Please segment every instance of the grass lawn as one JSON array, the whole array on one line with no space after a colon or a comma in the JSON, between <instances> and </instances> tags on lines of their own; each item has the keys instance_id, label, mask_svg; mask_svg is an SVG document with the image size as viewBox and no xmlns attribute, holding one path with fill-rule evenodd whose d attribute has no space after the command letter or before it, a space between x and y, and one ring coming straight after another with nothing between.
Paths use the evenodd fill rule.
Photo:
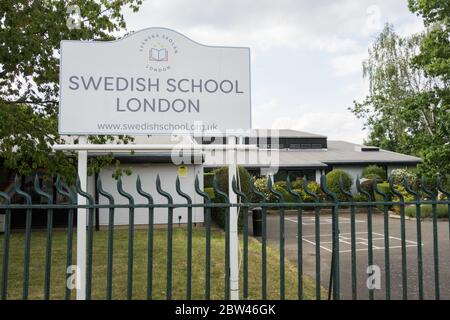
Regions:
<instances>
[{"instance_id":1,"label":"grass lawn","mask_svg":"<svg viewBox=\"0 0 450 320\"><path fill-rule=\"evenodd\" d=\"M45 245L46 232L42 230L32 231L29 299L43 299ZM52 252L51 299L64 299L66 276L65 272L66 250L66 231L56 229L53 233ZM117 229L114 234L113 299L125 299L127 287L127 255L128 233L125 229ZM10 244L9 274L8 287L8 299L21 299L24 249L24 232L21 230L11 233ZM173 299L184 299L186 292L186 245L187 231L182 228L174 228L173 237ZM107 232L103 230L94 233L93 275L92 298L97 299L106 299L107 239ZM133 299L145 299L147 285L147 230L135 230L134 250ZM166 285L167 230L157 229L154 233L153 290L153 299L165 299ZM211 252L211 299L224 299L224 231L212 231ZM205 241L204 229L198 228L193 231L192 299L204 299L204 291ZM253 238L249 238L249 293L250 299L261 299L261 244ZM267 290L269 299L279 299L279 253L275 248L267 247ZM285 283L286 299L297 299L297 271L295 265L286 259ZM315 285L312 279L304 275L304 293L305 299L315 299ZM73 256L75 262L76 252L76 240L74 236L74 245ZM242 288L242 267L240 288ZM1 243L4 235L0 235ZM0 259L4 253L0 252Z\"/></svg>"}]
</instances>

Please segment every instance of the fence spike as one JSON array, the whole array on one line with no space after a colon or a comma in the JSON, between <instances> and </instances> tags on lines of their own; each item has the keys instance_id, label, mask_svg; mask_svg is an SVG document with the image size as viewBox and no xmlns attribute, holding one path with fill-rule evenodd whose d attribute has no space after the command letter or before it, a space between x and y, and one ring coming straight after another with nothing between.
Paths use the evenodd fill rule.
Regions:
<instances>
[{"instance_id":1,"label":"fence spike","mask_svg":"<svg viewBox=\"0 0 450 320\"><path fill-rule=\"evenodd\" d=\"M76 204L77 203L76 194L73 190L74 189L69 188L61 179L59 174L58 173L56 180L55 185L57 192L58 193L68 198L72 204ZM66 189L67 191L63 190Z\"/></svg>"},{"instance_id":2,"label":"fence spike","mask_svg":"<svg viewBox=\"0 0 450 320\"><path fill-rule=\"evenodd\" d=\"M437 187L438 190L447 197L448 200L450 200L450 191L445 189L444 188L442 182L442 178L439 176L438 176L436 181Z\"/></svg>"},{"instance_id":3,"label":"fence spike","mask_svg":"<svg viewBox=\"0 0 450 320\"><path fill-rule=\"evenodd\" d=\"M267 187L268 185L268 190L277 198L279 202L284 202L284 198L282 194L278 191L274 189L273 185L272 180L270 177L268 180Z\"/></svg>"},{"instance_id":4,"label":"fence spike","mask_svg":"<svg viewBox=\"0 0 450 320\"><path fill-rule=\"evenodd\" d=\"M123 189L123 185L121 177L119 177L119 179L117 181L117 190L119 194L128 199L130 205L133 205L134 203L134 199L132 195L127 192Z\"/></svg>"},{"instance_id":5,"label":"fence spike","mask_svg":"<svg viewBox=\"0 0 450 320\"><path fill-rule=\"evenodd\" d=\"M321 189L325 195L329 196L332 200L334 202L338 201L337 200L337 196L336 193L331 191L327 186L326 181L326 177L325 175L321 175L320 181L320 185Z\"/></svg>"},{"instance_id":6,"label":"fence spike","mask_svg":"<svg viewBox=\"0 0 450 320\"><path fill-rule=\"evenodd\" d=\"M67 197L71 199L72 201L71 195L67 192L62 189L62 185L60 176L58 173L56 178L55 185L55 186L57 193Z\"/></svg>"},{"instance_id":7,"label":"fence spike","mask_svg":"<svg viewBox=\"0 0 450 320\"><path fill-rule=\"evenodd\" d=\"M203 197L207 204L211 202L211 199L209 195L205 192L200 189L200 187L198 175L196 175L194 183L194 186L196 193Z\"/></svg>"},{"instance_id":8,"label":"fence spike","mask_svg":"<svg viewBox=\"0 0 450 320\"><path fill-rule=\"evenodd\" d=\"M368 201L372 201L372 197L370 193L362 187L360 180L359 175L357 175L356 182L356 187L357 191L365 196L367 196L366 197Z\"/></svg>"},{"instance_id":9,"label":"fence spike","mask_svg":"<svg viewBox=\"0 0 450 320\"><path fill-rule=\"evenodd\" d=\"M7 193L0 191L0 198L6 199L4 200L8 203L6 204L10 204L11 198Z\"/></svg>"},{"instance_id":10,"label":"fence spike","mask_svg":"<svg viewBox=\"0 0 450 320\"><path fill-rule=\"evenodd\" d=\"M404 197L401 192L400 192L395 188L394 183L392 178L391 176L388 180L389 184L389 188L392 194L396 195L399 199L400 201L398 202L403 203L404 201Z\"/></svg>"},{"instance_id":11,"label":"fence spike","mask_svg":"<svg viewBox=\"0 0 450 320\"><path fill-rule=\"evenodd\" d=\"M53 196L50 194L43 191L40 186L38 175L36 173L34 181L34 188L36 193L41 196L47 199L48 204L51 204L53 201Z\"/></svg>"},{"instance_id":12,"label":"fence spike","mask_svg":"<svg viewBox=\"0 0 450 320\"><path fill-rule=\"evenodd\" d=\"M406 176L405 176L403 180L403 186L408 193L414 196L415 200L418 201L419 201L420 197L419 193L413 190Z\"/></svg>"},{"instance_id":13,"label":"fence spike","mask_svg":"<svg viewBox=\"0 0 450 320\"><path fill-rule=\"evenodd\" d=\"M426 186L426 182L424 177L422 177L421 180L420 186L423 193L424 193L428 196L433 200L436 198L436 193L431 190Z\"/></svg>"},{"instance_id":14,"label":"fence spike","mask_svg":"<svg viewBox=\"0 0 450 320\"><path fill-rule=\"evenodd\" d=\"M254 179L250 177L249 182L251 194L252 193L256 195L261 198L260 202L264 202L266 199L266 197L263 192L258 191L255 186L254 183Z\"/></svg>"},{"instance_id":15,"label":"fence spike","mask_svg":"<svg viewBox=\"0 0 450 320\"><path fill-rule=\"evenodd\" d=\"M188 204L192 204L192 200L190 196L182 191L181 189L180 180L178 176L177 175L176 182L176 190L178 194L186 200Z\"/></svg>"},{"instance_id":16,"label":"fence spike","mask_svg":"<svg viewBox=\"0 0 450 320\"><path fill-rule=\"evenodd\" d=\"M248 202L248 198L246 194L238 189L237 185L237 181L235 177L236 176L233 176L232 183L232 189L234 193L241 197L241 201L244 203L246 203Z\"/></svg>"},{"instance_id":17,"label":"fence spike","mask_svg":"<svg viewBox=\"0 0 450 320\"><path fill-rule=\"evenodd\" d=\"M389 201L389 199L388 195L384 192L381 191L378 187L378 185L376 179L373 179L372 183L372 187L374 192L375 193L381 196L382 196L384 201Z\"/></svg>"},{"instance_id":18,"label":"fence spike","mask_svg":"<svg viewBox=\"0 0 450 320\"><path fill-rule=\"evenodd\" d=\"M82 190L81 186L81 182L79 177L77 177L76 182L76 190L78 194L79 194L88 200L90 206L91 205L95 203L94 199L92 195L83 190Z\"/></svg>"},{"instance_id":19,"label":"fence spike","mask_svg":"<svg viewBox=\"0 0 450 320\"><path fill-rule=\"evenodd\" d=\"M297 202L301 203L302 201L301 196L298 192L293 190L292 187L291 180L290 182L290 177L288 174L287 177L286 181L287 189L288 193L295 197L297 200Z\"/></svg>"},{"instance_id":20,"label":"fence spike","mask_svg":"<svg viewBox=\"0 0 450 320\"><path fill-rule=\"evenodd\" d=\"M218 177L214 176L213 181L213 188L216 194L220 195L223 199L225 203L229 203L229 198L227 194L221 190L219 188L217 178Z\"/></svg>"},{"instance_id":21,"label":"fence spike","mask_svg":"<svg viewBox=\"0 0 450 320\"><path fill-rule=\"evenodd\" d=\"M308 182L306 178L306 176L303 180L303 186L302 184L303 189L307 195L311 196L314 200L315 202L319 202L320 199L318 195L314 192L308 188Z\"/></svg>"},{"instance_id":22,"label":"fence spike","mask_svg":"<svg viewBox=\"0 0 450 320\"><path fill-rule=\"evenodd\" d=\"M17 175L16 174L15 178L13 190L15 193L23 197L25 201L26 204L30 204L32 203L32 199L30 195L21 189L21 180L19 176Z\"/></svg>"},{"instance_id":23,"label":"fence spike","mask_svg":"<svg viewBox=\"0 0 450 320\"><path fill-rule=\"evenodd\" d=\"M99 174L96 183L98 193L108 199L110 205L113 205L114 203L114 199L113 195L105 191L102 186L102 181Z\"/></svg>"},{"instance_id":24,"label":"fence spike","mask_svg":"<svg viewBox=\"0 0 450 320\"><path fill-rule=\"evenodd\" d=\"M344 195L348 197L349 201L353 202L353 194L349 191L344 189L344 184L342 176L340 176L338 182L339 191Z\"/></svg>"},{"instance_id":25,"label":"fence spike","mask_svg":"<svg viewBox=\"0 0 450 320\"><path fill-rule=\"evenodd\" d=\"M161 182L159 174L157 176L156 182L156 186L157 192L168 200L168 204L173 204L173 199L171 195L167 192L163 190L162 190L161 186Z\"/></svg>"},{"instance_id":26,"label":"fence spike","mask_svg":"<svg viewBox=\"0 0 450 320\"><path fill-rule=\"evenodd\" d=\"M139 175L137 176L136 185L136 189L139 195L140 195L147 199L149 204L153 204L153 198L149 193L145 192L142 188L142 183Z\"/></svg>"}]
</instances>

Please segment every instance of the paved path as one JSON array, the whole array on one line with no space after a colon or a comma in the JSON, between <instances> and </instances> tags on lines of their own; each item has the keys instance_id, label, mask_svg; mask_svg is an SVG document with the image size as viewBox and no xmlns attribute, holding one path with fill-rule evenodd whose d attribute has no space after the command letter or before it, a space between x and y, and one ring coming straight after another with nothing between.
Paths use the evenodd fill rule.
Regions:
<instances>
[{"instance_id":1,"label":"paved path","mask_svg":"<svg viewBox=\"0 0 450 320\"><path fill-rule=\"evenodd\" d=\"M368 299L367 278L366 269L368 265L367 224L367 214L357 213L356 218L356 233L357 299ZM402 265L400 227L400 219L388 218L389 224L391 294L391 299L402 299ZM340 213L340 259L341 299L352 299L351 262L350 227L350 213ZM432 220L424 220L422 225L423 277L424 299L435 299ZM417 237L415 220L407 220L405 225L406 229L407 283L408 299L418 299ZM441 299L450 299L450 250L449 227L448 221L440 220L438 225L439 263L440 289ZM373 248L374 264L379 266L381 271L381 289L375 291L375 299L385 299L385 281L384 218L382 214L373 213ZM315 248L316 244L315 233L315 221L313 213L305 212L303 216L302 231L303 258L304 272L310 276L315 278ZM328 289L331 260L331 214L320 214L320 250L321 282L324 287ZM286 214L285 221L286 257L297 264L297 215ZM279 229L280 219L277 213L268 214L267 227L269 245L277 247L279 243Z\"/></svg>"}]
</instances>

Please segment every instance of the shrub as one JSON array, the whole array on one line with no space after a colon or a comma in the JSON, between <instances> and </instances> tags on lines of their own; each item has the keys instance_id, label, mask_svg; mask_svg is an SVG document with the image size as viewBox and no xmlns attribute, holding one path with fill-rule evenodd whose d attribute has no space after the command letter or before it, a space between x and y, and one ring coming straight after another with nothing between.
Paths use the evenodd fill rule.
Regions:
<instances>
[{"instance_id":1,"label":"shrub","mask_svg":"<svg viewBox=\"0 0 450 320\"><path fill-rule=\"evenodd\" d=\"M386 174L384 169L383 168L376 165L370 165L366 167L365 167L362 172L362 178L370 179L374 179L372 177L374 174L375 176L380 178L382 180L379 182L386 180Z\"/></svg>"},{"instance_id":2,"label":"shrub","mask_svg":"<svg viewBox=\"0 0 450 320\"><path fill-rule=\"evenodd\" d=\"M307 185L308 190L314 193L318 196L319 200L323 200L325 199L325 195L322 190L320 184L314 181L310 181ZM316 200L311 196L305 193L304 191L304 197L302 200L305 202L313 202Z\"/></svg>"},{"instance_id":3,"label":"shrub","mask_svg":"<svg viewBox=\"0 0 450 320\"><path fill-rule=\"evenodd\" d=\"M287 190L287 182L285 181L278 181L274 183L274 186L278 186L286 190Z\"/></svg>"},{"instance_id":4,"label":"shrub","mask_svg":"<svg viewBox=\"0 0 450 320\"><path fill-rule=\"evenodd\" d=\"M270 197L270 193L268 189L268 177L260 177L262 178L255 179L254 182L254 186L256 190L264 194L265 195L265 199L268 200ZM259 196L253 194L252 196L254 202L258 202L261 200Z\"/></svg>"},{"instance_id":5,"label":"shrub","mask_svg":"<svg viewBox=\"0 0 450 320\"><path fill-rule=\"evenodd\" d=\"M438 204L436 208L437 218L448 218L448 206L444 204ZM432 217L432 205L428 204L423 204L420 206L421 210L421 217L423 218L428 217ZM409 206L405 208L405 215L411 217L416 217L416 206Z\"/></svg>"},{"instance_id":6,"label":"shrub","mask_svg":"<svg viewBox=\"0 0 450 320\"><path fill-rule=\"evenodd\" d=\"M358 193L353 195L353 201L356 202L365 202L367 201L367 197L364 195L360 193Z\"/></svg>"},{"instance_id":7,"label":"shrub","mask_svg":"<svg viewBox=\"0 0 450 320\"><path fill-rule=\"evenodd\" d=\"M389 188L389 183L387 182L382 182L384 183L379 183L377 184L377 188L379 191L384 193L388 195L389 198L391 195L390 186Z\"/></svg>"},{"instance_id":8,"label":"shrub","mask_svg":"<svg viewBox=\"0 0 450 320\"><path fill-rule=\"evenodd\" d=\"M241 191L244 193L250 198L251 194L250 189L250 181L251 177L248 171L242 166L238 166L239 186ZM215 169L212 173L215 175L217 180L219 189L224 192L228 194L228 167L223 167L221 168Z\"/></svg>"},{"instance_id":9,"label":"shrub","mask_svg":"<svg viewBox=\"0 0 450 320\"><path fill-rule=\"evenodd\" d=\"M297 202L297 198L291 194L284 188L280 185L274 185L274 189L282 194L285 203L286 202L295 203ZM271 198L272 201L277 201L277 197L274 195L272 195Z\"/></svg>"},{"instance_id":10,"label":"shrub","mask_svg":"<svg viewBox=\"0 0 450 320\"><path fill-rule=\"evenodd\" d=\"M266 201L275 202L277 199L268 189L267 183L268 179L267 177L263 177L255 180L254 185L256 190L263 193ZM286 182L280 181L274 184L273 188L281 193L286 203L287 202L297 203L297 197L289 193ZM301 197L301 202L314 202L314 198L306 193L303 188L303 180L297 179L295 185L293 182L291 185L292 190L298 193ZM319 199L321 200L325 197L318 183L314 181L310 181L307 185L309 190L318 195ZM261 200L259 196L253 195L253 200L258 203Z\"/></svg>"},{"instance_id":11,"label":"shrub","mask_svg":"<svg viewBox=\"0 0 450 320\"><path fill-rule=\"evenodd\" d=\"M306 193L304 189L295 189L293 190L299 193L301 197L303 202L313 202L316 200L313 197ZM320 199L321 199L320 195L319 198Z\"/></svg>"},{"instance_id":12,"label":"shrub","mask_svg":"<svg viewBox=\"0 0 450 320\"><path fill-rule=\"evenodd\" d=\"M409 201L413 201L415 200L415 196L407 192L405 188L401 185L396 185L395 188L397 191L401 193L403 197L405 202ZM396 195L394 194L392 197L392 201L399 202L400 200L400 198Z\"/></svg>"},{"instance_id":13,"label":"shrub","mask_svg":"<svg viewBox=\"0 0 450 320\"><path fill-rule=\"evenodd\" d=\"M251 197L250 186L250 181L251 177L248 171L244 167L238 166L239 186L241 191L245 194L250 202ZM228 195L228 167L223 167L217 169L212 172L216 177L219 189ZM212 220L214 220L220 227L225 228L225 220L226 208L213 208L211 214ZM242 231L243 223L243 214L240 212L238 222L238 229ZM215 197L215 202L222 202L222 197L216 194Z\"/></svg>"},{"instance_id":14,"label":"shrub","mask_svg":"<svg viewBox=\"0 0 450 320\"><path fill-rule=\"evenodd\" d=\"M417 175L414 170L404 169L395 169L391 171L390 177L395 185L403 185L403 182L405 178L406 178L409 184L414 190L418 190L419 180Z\"/></svg>"},{"instance_id":15,"label":"shrub","mask_svg":"<svg viewBox=\"0 0 450 320\"><path fill-rule=\"evenodd\" d=\"M294 189L302 189L303 183L303 179L296 179L293 181L291 181L291 188Z\"/></svg>"},{"instance_id":16,"label":"shrub","mask_svg":"<svg viewBox=\"0 0 450 320\"><path fill-rule=\"evenodd\" d=\"M212 188L213 186L213 181L215 174L212 172L208 172L210 173L204 173L204 188Z\"/></svg>"},{"instance_id":17,"label":"shrub","mask_svg":"<svg viewBox=\"0 0 450 320\"><path fill-rule=\"evenodd\" d=\"M350 174L343 170L339 169L335 169L326 174L326 184L328 189L333 192L337 194L339 200L344 201L346 200L347 196L343 195L340 191L339 184L340 179L342 178L343 185L343 189L346 191L350 191L353 181L350 175Z\"/></svg>"},{"instance_id":18,"label":"shrub","mask_svg":"<svg viewBox=\"0 0 450 320\"><path fill-rule=\"evenodd\" d=\"M364 177L363 178L371 181L375 180L379 183L383 182L386 179L384 179L380 176L376 174L370 173L372 174L368 174Z\"/></svg>"}]
</instances>

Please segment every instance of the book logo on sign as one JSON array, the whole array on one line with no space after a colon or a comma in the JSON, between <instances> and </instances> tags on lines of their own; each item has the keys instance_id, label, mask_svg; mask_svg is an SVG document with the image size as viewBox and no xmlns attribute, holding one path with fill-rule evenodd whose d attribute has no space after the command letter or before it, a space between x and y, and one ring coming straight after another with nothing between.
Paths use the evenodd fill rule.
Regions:
<instances>
[{"instance_id":1,"label":"book logo on sign","mask_svg":"<svg viewBox=\"0 0 450 320\"><path fill-rule=\"evenodd\" d=\"M150 55L149 61L168 61L168 50L165 48L160 49L156 48L151 48L149 53Z\"/></svg>"},{"instance_id":2,"label":"book logo on sign","mask_svg":"<svg viewBox=\"0 0 450 320\"><path fill-rule=\"evenodd\" d=\"M139 51L144 55L143 58L146 64L145 68L149 70L150 72L155 73L165 72L166 71L171 70L172 66L169 60L169 56L171 60L177 54L179 50L175 41L172 37L165 33L161 32L162 33L152 33L146 36L140 44Z\"/></svg>"}]
</instances>

